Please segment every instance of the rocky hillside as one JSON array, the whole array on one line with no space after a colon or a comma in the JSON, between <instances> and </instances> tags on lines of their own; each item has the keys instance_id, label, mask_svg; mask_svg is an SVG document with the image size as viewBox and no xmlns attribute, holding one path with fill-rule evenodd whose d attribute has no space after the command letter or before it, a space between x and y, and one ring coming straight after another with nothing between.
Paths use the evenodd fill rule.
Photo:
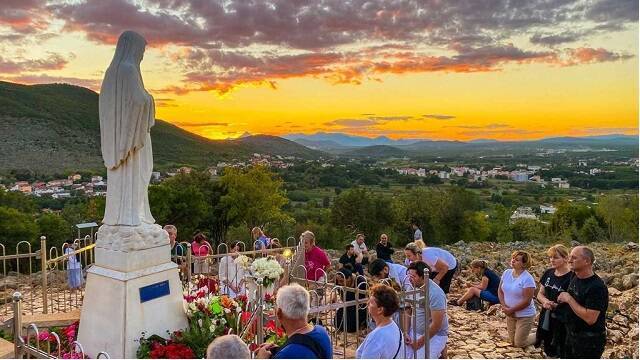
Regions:
<instances>
[{"instance_id":1,"label":"rocky hillside","mask_svg":"<svg viewBox=\"0 0 640 360\"><path fill-rule=\"evenodd\" d=\"M98 114L98 94L86 88L63 84L23 85L0 81L0 166L0 172L12 170L24 170L46 174L85 170L103 170L100 148L100 134ZM215 141L191 133L162 120L157 121L151 132L155 165L160 168L186 165L200 167L215 165L217 161L250 156L255 152L268 154L309 158L318 157L321 153L286 139L270 136L249 136L241 139Z\"/></svg>"},{"instance_id":2,"label":"rocky hillside","mask_svg":"<svg viewBox=\"0 0 640 360\"><path fill-rule=\"evenodd\" d=\"M594 249L596 257L596 273L605 280L609 288L610 302L607 316L608 340L603 358L638 358L638 259L638 244L632 243L628 244L594 243L589 245ZM462 307L450 306L447 311L450 318L450 337L448 345L448 358L543 358L542 352L532 346L525 349L515 349L506 342L507 335L505 317L497 304L483 311L469 312ZM460 242L446 248L454 254L462 265L462 271L452 284L450 299L461 296L465 289L465 281L476 281L468 268L471 261L475 259L486 259L492 268L499 272L507 268L511 253L516 250L525 250L530 252L534 261L530 271L537 280L548 266L546 251L550 244L540 244L510 243L506 244L486 243L468 243ZM341 252L330 249L329 254L336 264ZM393 257L396 262L402 262L404 257L401 251L396 251Z\"/></svg>"}]
</instances>

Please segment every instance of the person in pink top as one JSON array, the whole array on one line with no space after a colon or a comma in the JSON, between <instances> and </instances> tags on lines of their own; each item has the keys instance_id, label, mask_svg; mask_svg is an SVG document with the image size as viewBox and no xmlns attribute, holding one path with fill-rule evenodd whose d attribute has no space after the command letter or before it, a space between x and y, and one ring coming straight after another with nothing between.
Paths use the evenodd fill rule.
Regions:
<instances>
[{"instance_id":1,"label":"person in pink top","mask_svg":"<svg viewBox=\"0 0 640 360\"><path fill-rule=\"evenodd\" d=\"M321 269L327 272L331 263L328 256L322 249L315 245L315 234L308 230L302 233L301 238L304 242L305 258L305 267L307 272L306 277L308 280L319 281L323 281L323 273L317 269Z\"/></svg>"},{"instance_id":2,"label":"person in pink top","mask_svg":"<svg viewBox=\"0 0 640 360\"><path fill-rule=\"evenodd\" d=\"M203 233L199 232L194 236L191 246L194 257L195 255L193 270L193 274L209 273L209 260L205 257L212 252L211 246L206 237Z\"/></svg>"}]
</instances>

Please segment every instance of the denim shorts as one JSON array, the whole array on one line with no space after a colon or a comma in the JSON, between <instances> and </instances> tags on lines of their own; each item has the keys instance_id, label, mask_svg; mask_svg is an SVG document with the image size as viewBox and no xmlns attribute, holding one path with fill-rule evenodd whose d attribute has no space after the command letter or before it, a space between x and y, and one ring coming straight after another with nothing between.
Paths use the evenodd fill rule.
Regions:
<instances>
[{"instance_id":1,"label":"denim shorts","mask_svg":"<svg viewBox=\"0 0 640 360\"><path fill-rule=\"evenodd\" d=\"M488 290L482 290L480 293L480 298L493 304L495 304L499 303L499 298Z\"/></svg>"}]
</instances>

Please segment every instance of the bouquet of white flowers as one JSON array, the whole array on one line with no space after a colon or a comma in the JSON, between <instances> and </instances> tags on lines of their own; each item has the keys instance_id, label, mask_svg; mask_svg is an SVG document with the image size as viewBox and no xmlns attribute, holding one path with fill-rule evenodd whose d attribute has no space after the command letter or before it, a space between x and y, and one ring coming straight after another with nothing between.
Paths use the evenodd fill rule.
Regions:
<instances>
[{"instance_id":1,"label":"bouquet of white flowers","mask_svg":"<svg viewBox=\"0 0 640 360\"><path fill-rule=\"evenodd\" d=\"M255 276L262 277L264 286L267 287L278 279L284 272L284 270L275 258L269 256L267 257L262 257L254 260L250 267L251 272Z\"/></svg>"},{"instance_id":2,"label":"bouquet of white flowers","mask_svg":"<svg viewBox=\"0 0 640 360\"><path fill-rule=\"evenodd\" d=\"M239 255L234 261L234 263L244 269L247 269L249 266L251 262L249 258L247 256L243 255Z\"/></svg>"}]
</instances>

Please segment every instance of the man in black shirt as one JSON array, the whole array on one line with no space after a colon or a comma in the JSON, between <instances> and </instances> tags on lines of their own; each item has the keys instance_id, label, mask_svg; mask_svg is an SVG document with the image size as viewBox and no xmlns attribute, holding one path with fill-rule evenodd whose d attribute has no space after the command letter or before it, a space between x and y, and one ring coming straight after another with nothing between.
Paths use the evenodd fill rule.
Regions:
<instances>
[{"instance_id":1,"label":"man in black shirt","mask_svg":"<svg viewBox=\"0 0 640 360\"><path fill-rule=\"evenodd\" d=\"M388 240L388 234L381 234L379 243L376 246L376 250L377 258L383 259L387 262L392 262L391 255L395 252Z\"/></svg>"},{"instance_id":2,"label":"man in black shirt","mask_svg":"<svg viewBox=\"0 0 640 360\"><path fill-rule=\"evenodd\" d=\"M362 264L356 262L357 255L356 255L354 247L351 243L345 246L345 252L340 258L338 262L344 266L346 264L351 264L353 269L355 269L360 275L364 275Z\"/></svg>"},{"instance_id":3,"label":"man in black shirt","mask_svg":"<svg viewBox=\"0 0 640 360\"><path fill-rule=\"evenodd\" d=\"M571 281L567 291L559 294L557 303L568 304L566 324L567 328L567 336L565 344L565 357L570 358L600 358L604 350L606 339L606 332L605 317L608 306L608 290L602 279L593 272L594 255L592 250L584 246L579 246L572 249L569 260L569 264L575 275Z\"/></svg>"}]
</instances>

